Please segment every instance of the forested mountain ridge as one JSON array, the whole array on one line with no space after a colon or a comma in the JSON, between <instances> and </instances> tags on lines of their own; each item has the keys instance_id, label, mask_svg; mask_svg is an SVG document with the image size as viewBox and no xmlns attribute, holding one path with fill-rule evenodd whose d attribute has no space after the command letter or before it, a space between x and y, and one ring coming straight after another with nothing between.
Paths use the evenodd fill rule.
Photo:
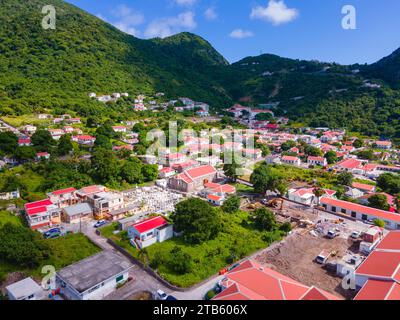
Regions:
<instances>
[{"instance_id":1,"label":"forested mountain ridge","mask_svg":"<svg viewBox=\"0 0 400 320\"><path fill-rule=\"evenodd\" d=\"M261 103L280 102L275 113L288 116L295 121L314 126L342 127L365 134L400 138L400 94L397 89L400 83L400 50L372 65L341 66L337 64L289 59L267 54L256 57L248 57L231 65L205 39L190 33L182 33L168 38L144 40L125 34L109 24L61 0L51 0L57 11L57 30L42 30L42 7L49 4L44 0L2 0L0 11L0 114L23 114L42 111L46 108L75 110L81 116L106 113L110 110L118 111L118 104L104 105L88 98L88 92L104 93L121 92L152 94L161 91L166 93L167 99L185 96L208 103L217 110L228 107L235 102L256 106ZM369 84L381 86L373 88Z\"/></svg>"}]
</instances>

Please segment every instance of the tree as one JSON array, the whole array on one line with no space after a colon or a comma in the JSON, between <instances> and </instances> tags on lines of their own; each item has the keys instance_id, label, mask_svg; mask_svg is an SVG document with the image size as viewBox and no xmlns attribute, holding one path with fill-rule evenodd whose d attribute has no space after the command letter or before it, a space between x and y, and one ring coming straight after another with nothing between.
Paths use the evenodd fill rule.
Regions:
<instances>
[{"instance_id":1,"label":"tree","mask_svg":"<svg viewBox=\"0 0 400 320\"><path fill-rule=\"evenodd\" d=\"M13 133L9 131L5 131L0 133L0 151L4 154L14 154L18 146L18 137Z\"/></svg>"},{"instance_id":2,"label":"tree","mask_svg":"<svg viewBox=\"0 0 400 320\"><path fill-rule=\"evenodd\" d=\"M342 185L343 186L351 186L353 181L353 177L351 173L346 172L342 172L337 176L337 180L338 184Z\"/></svg>"},{"instance_id":3,"label":"tree","mask_svg":"<svg viewBox=\"0 0 400 320\"><path fill-rule=\"evenodd\" d=\"M377 178L377 186L385 192L389 193L390 194L399 194L400 192L400 176L396 174L388 173L384 173Z\"/></svg>"},{"instance_id":4,"label":"tree","mask_svg":"<svg viewBox=\"0 0 400 320\"><path fill-rule=\"evenodd\" d=\"M190 198L177 204L174 212L172 213L171 217L178 232L183 232L183 237L186 242L194 244L198 244L215 238L218 234L221 228L221 219L216 209L211 206L206 202L197 198Z\"/></svg>"},{"instance_id":5,"label":"tree","mask_svg":"<svg viewBox=\"0 0 400 320\"><path fill-rule=\"evenodd\" d=\"M63 156L69 154L72 150L73 152L73 145L71 140L71 136L68 134L61 136L58 146L58 154Z\"/></svg>"},{"instance_id":6,"label":"tree","mask_svg":"<svg viewBox=\"0 0 400 320\"><path fill-rule=\"evenodd\" d=\"M276 192L278 188L284 181L283 177L277 172L267 165L261 165L253 171L252 176L251 174L250 180L254 187L255 192L262 194L264 194L268 191Z\"/></svg>"},{"instance_id":7,"label":"tree","mask_svg":"<svg viewBox=\"0 0 400 320\"><path fill-rule=\"evenodd\" d=\"M48 248L40 237L39 234L33 231L28 228L10 223L7 223L0 227L0 260L23 268L26 267L32 268L36 267L48 256L47 254Z\"/></svg>"},{"instance_id":8,"label":"tree","mask_svg":"<svg viewBox=\"0 0 400 320\"><path fill-rule=\"evenodd\" d=\"M364 144L363 140L359 139L357 139L353 142L353 146L356 148L361 148Z\"/></svg>"},{"instance_id":9,"label":"tree","mask_svg":"<svg viewBox=\"0 0 400 320\"><path fill-rule=\"evenodd\" d=\"M234 195L227 198L222 207L222 210L227 213L232 213L237 212L240 208L240 197Z\"/></svg>"},{"instance_id":10,"label":"tree","mask_svg":"<svg viewBox=\"0 0 400 320\"><path fill-rule=\"evenodd\" d=\"M96 138L94 145L94 148L101 148L109 150L113 149L112 148L112 144L110 140L107 136L103 135L98 135Z\"/></svg>"},{"instance_id":11,"label":"tree","mask_svg":"<svg viewBox=\"0 0 400 320\"><path fill-rule=\"evenodd\" d=\"M322 151L319 148L308 145L304 147L304 153L308 156L320 156L322 155Z\"/></svg>"},{"instance_id":12,"label":"tree","mask_svg":"<svg viewBox=\"0 0 400 320\"><path fill-rule=\"evenodd\" d=\"M381 228L384 228L386 224L385 221L379 219L375 219L374 221L374 225Z\"/></svg>"},{"instance_id":13,"label":"tree","mask_svg":"<svg viewBox=\"0 0 400 320\"><path fill-rule=\"evenodd\" d=\"M264 113L260 113L256 115L255 119L259 121L269 121L273 119L273 117L271 113L265 112Z\"/></svg>"},{"instance_id":14,"label":"tree","mask_svg":"<svg viewBox=\"0 0 400 320\"><path fill-rule=\"evenodd\" d=\"M180 274L186 274L190 272L191 271L193 262L192 261L192 257L187 253L183 251L181 247L175 246L171 251L170 253L169 262L168 261L169 266L175 273Z\"/></svg>"},{"instance_id":15,"label":"tree","mask_svg":"<svg viewBox=\"0 0 400 320\"><path fill-rule=\"evenodd\" d=\"M327 163L329 164L333 164L337 162L338 160L338 156L337 158L336 152L332 151L330 151L326 153L324 157L327 159Z\"/></svg>"},{"instance_id":16,"label":"tree","mask_svg":"<svg viewBox=\"0 0 400 320\"><path fill-rule=\"evenodd\" d=\"M292 229L292 227L290 223L288 222L286 222L282 224L279 228L279 230L280 230L286 233L287 235Z\"/></svg>"},{"instance_id":17,"label":"tree","mask_svg":"<svg viewBox=\"0 0 400 320\"><path fill-rule=\"evenodd\" d=\"M152 165L146 164L145 166L144 164L141 170L141 171L144 178L144 181L148 182L156 180L158 176L158 166L156 165Z\"/></svg>"},{"instance_id":18,"label":"tree","mask_svg":"<svg viewBox=\"0 0 400 320\"><path fill-rule=\"evenodd\" d=\"M274 213L266 208L259 208L261 209L257 209L254 213L255 218L254 221L256 227L260 230L267 231L271 231L275 230L277 225L276 220Z\"/></svg>"},{"instance_id":19,"label":"tree","mask_svg":"<svg viewBox=\"0 0 400 320\"><path fill-rule=\"evenodd\" d=\"M32 147L26 146L22 146L17 148L15 154L15 158L19 161L27 161L32 160L34 159L36 155L36 151Z\"/></svg>"},{"instance_id":20,"label":"tree","mask_svg":"<svg viewBox=\"0 0 400 320\"><path fill-rule=\"evenodd\" d=\"M94 151L91 158L93 176L101 183L105 184L110 182L115 181L119 174L119 169L118 160L114 154L105 149L99 148Z\"/></svg>"},{"instance_id":21,"label":"tree","mask_svg":"<svg viewBox=\"0 0 400 320\"><path fill-rule=\"evenodd\" d=\"M126 161L121 168L121 176L127 183L134 184L140 184L144 182L144 178L142 172L142 163L139 161Z\"/></svg>"},{"instance_id":22,"label":"tree","mask_svg":"<svg viewBox=\"0 0 400 320\"><path fill-rule=\"evenodd\" d=\"M224 172L226 176L230 178L231 180L235 182L240 175L239 173L239 169L242 167L237 161L236 163L235 157L232 157L232 163L230 164L228 163L224 164L223 169Z\"/></svg>"},{"instance_id":23,"label":"tree","mask_svg":"<svg viewBox=\"0 0 400 320\"><path fill-rule=\"evenodd\" d=\"M387 197L383 194L376 194L368 198L368 205L371 207L378 209L387 211L390 209L390 205L388 204Z\"/></svg>"},{"instance_id":24,"label":"tree","mask_svg":"<svg viewBox=\"0 0 400 320\"><path fill-rule=\"evenodd\" d=\"M296 142L292 140L289 140L281 144L281 150L283 151L287 151L293 148L294 146L295 148L297 144Z\"/></svg>"},{"instance_id":25,"label":"tree","mask_svg":"<svg viewBox=\"0 0 400 320\"><path fill-rule=\"evenodd\" d=\"M286 182L282 181L277 185L276 190L279 194L281 196L285 196L288 190L288 184Z\"/></svg>"},{"instance_id":26,"label":"tree","mask_svg":"<svg viewBox=\"0 0 400 320\"><path fill-rule=\"evenodd\" d=\"M400 196L398 193L395 198L395 202L396 208L397 213L400 213Z\"/></svg>"},{"instance_id":27,"label":"tree","mask_svg":"<svg viewBox=\"0 0 400 320\"><path fill-rule=\"evenodd\" d=\"M321 188L314 188L313 191L314 196L317 198L317 205L319 205L320 198L325 194L325 191Z\"/></svg>"},{"instance_id":28,"label":"tree","mask_svg":"<svg viewBox=\"0 0 400 320\"><path fill-rule=\"evenodd\" d=\"M52 149L56 144L55 140L52 137L49 131L45 130L38 130L32 135L31 140L32 144L36 147L37 150L41 151L50 152Z\"/></svg>"}]
</instances>

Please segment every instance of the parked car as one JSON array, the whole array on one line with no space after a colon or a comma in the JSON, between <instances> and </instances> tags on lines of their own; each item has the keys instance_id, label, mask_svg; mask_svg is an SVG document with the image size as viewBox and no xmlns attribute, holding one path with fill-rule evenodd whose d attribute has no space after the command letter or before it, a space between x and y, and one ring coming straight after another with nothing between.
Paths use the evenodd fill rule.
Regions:
<instances>
[{"instance_id":1,"label":"parked car","mask_svg":"<svg viewBox=\"0 0 400 320\"><path fill-rule=\"evenodd\" d=\"M61 232L47 232L43 234L44 238L49 239L51 239L56 238L61 236Z\"/></svg>"},{"instance_id":2,"label":"parked car","mask_svg":"<svg viewBox=\"0 0 400 320\"><path fill-rule=\"evenodd\" d=\"M169 295L165 300L169 301L173 301L178 300L178 299L171 295Z\"/></svg>"},{"instance_id":3,"label":"parked car","mask_svg":"<svg viewBox=\"0 0 400 320\"><path fill-rule=\"evenodd\" d=\"M333 239L339 236L340 233L335 230L329 230L327 234L327 236L329 239Z\"/></svg>"},{"instance_id":4,"label":"parked car","mask_svg":"<svg viewBox=\"0 0 400 320\"><path fill-rule=\"evenodd\" d=\"M158 300L167 300L168 296L165 292L159 289L158 291L157 289L157 296Z\"/></svg>"},{"instance_id":5,"label":"parked car","mask_svg":"<svg viewBox=\"0 0 400 320\"><path fill-rule=\"evenodd\" d=\"M351 238L356 239L358 239L360 237L361 233L362 232L357 231L353 231L351 234Z\"/></svg>"},{"instance_id":6,"label":"parked car","mask_svg":"<svg viewBox=\"0 0 400 320\"><path fill-rule=\"evenodd\" d=\"M107 221L105 220L100 220L98 221L94 224L94 228L98 228L105 225L106 223L107 225Z\"/></svg>"}]
</instances>

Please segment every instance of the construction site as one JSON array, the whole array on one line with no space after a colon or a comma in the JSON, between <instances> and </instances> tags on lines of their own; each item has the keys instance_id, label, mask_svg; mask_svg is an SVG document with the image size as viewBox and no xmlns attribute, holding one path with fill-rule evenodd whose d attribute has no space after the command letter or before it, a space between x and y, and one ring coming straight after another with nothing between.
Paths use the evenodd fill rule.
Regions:
<instances>
[{"instance_id":1,"label":"construction site","mask_svg":"<svg viewBox=\"0 0 400 320\"><path fill-rule=\"evenodd\" d=\"M318 210L278 198L272 198L250 201L242 205L243 209L250 212L262 207L266 207L275 213L276 219L279 223L288 222L292 223L292 232L282 241L271 246L254 257L257 262L281 273L308 286L316 286L345 299L350 299L354 297L355 291L343 289L342 284L343 278L337 275L336 262L349 255L353 255L358 253L359 242L351 237L352 232L356 231L361 233L369 228L368 226L339 218ZM326 255L321 264L317 262L318 255Z\"/></svg>"}]
</instances>

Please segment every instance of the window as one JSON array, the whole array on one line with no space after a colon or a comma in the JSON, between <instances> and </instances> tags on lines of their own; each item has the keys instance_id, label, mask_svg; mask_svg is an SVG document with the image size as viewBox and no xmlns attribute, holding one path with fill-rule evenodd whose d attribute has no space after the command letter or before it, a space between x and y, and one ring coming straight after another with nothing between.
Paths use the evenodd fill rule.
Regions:
<instances>
[{"instance_id":1,"label":"window","mask_svg":"<svg viewBox=\"0 0 400 320\"><path fill-rule=\"evenodd\" d=\"M332 207L332 212L336 212L336 207Z\"/></svg>"},{"instance_id":2,"label":"window","mask_svg":"<svg viewBox=\"0 0 400 320\"><path fill-rule=\"evenodd\" d=\"M352 211L351 215L354 219L355 218L357 217L357 213L353 211Z\"/></svg>"},{"instance_id":3,"label":"window","mask_svg":"<svg viewBox=\"0 0 400 320\"><path fill-rule=\"evenodd\" d=\"M368 216L364 214L362 216L362 220L368 220Z\"/></svg>"},{"instance_id":4,"label":"window","mask_svg":"<svg viewBox=\"0 0 400 320\"><path fill-rule=\"evenodd\" d=\"M122 275L121 275L117 277L116 280L117 283L123 280L124 276Z\"/></svg>"},{"instance_id":5,"label":"window","mask_svg":"<svg viewBox=\"0 0 400 320\"><path fill-rule=\"evenodd\" d=\"M346 209L341 209L341 212L345 214L346 214Z\"/></svg>"}]
</instances>

